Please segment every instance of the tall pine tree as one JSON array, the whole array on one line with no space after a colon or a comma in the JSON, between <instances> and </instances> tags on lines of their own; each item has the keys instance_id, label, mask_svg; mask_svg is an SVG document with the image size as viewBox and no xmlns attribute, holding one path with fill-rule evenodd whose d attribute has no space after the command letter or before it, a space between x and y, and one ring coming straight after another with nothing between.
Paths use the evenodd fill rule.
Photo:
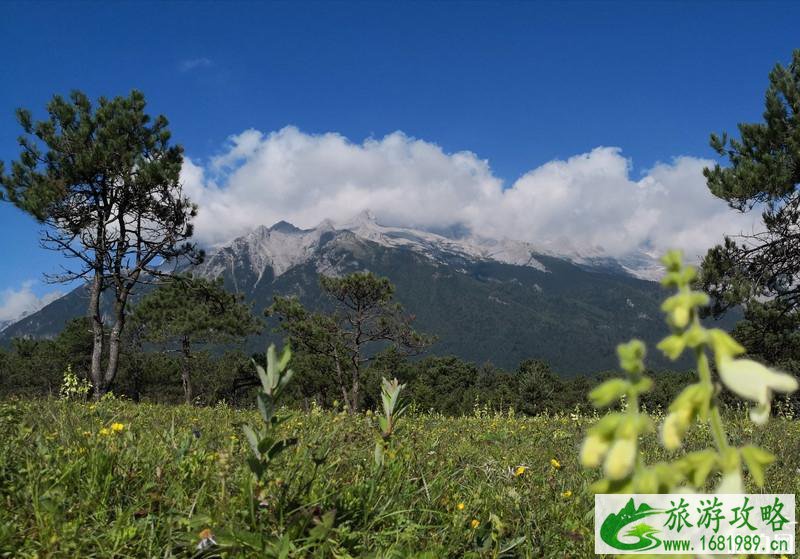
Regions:
<instances>
[{"instance_id":1,"label":"tall pine tree","mask_svg":"<svg viewBox=\"0 0 800 559\"><path fill-rule=\"evenodd\" d=\"M47 106L48 118L36 122L29 111L20 108L16 114L24 133L19 139L21 153L7 175L0 162L0 196L32 215L43 225L42 245L61 252L73 263L52 280L63 281L85 280L90 285L88 315L92 322L93 338L91 378L97 398L111 388L117 373L127 305L135 287L145 279L161 273L164 261L184 257L197 261L202 256L188 240L193 232L191 220L196 214L196 207L183 194L179 178L183 159L181 146L171 145L167 119L162 116L152 119L145 111L146 104L143 93L134 90L128 97L100 98L95 107L84 93L76 91L68 99L55 95ZM112 309L108 317L101 308L101 295L107 291L111 293ZM106 328L108 348L104 350Z\"/></svg>"},{"instance_id":2,"label":"tall pine tree","mask_svg":"<svg viewBox=\"0 0 800 559\"><path fill-rule=\"evenodd\" d=\"M236 340L258 332L262 325L253 315L249 306L244 304L240 295L225 291L221 280L211 280L189 276L177 276L164 282L156 289L146 295L135 307L132 319L135 328L140 332L144 340L165 344L176 344L182 355L181 377L187 405L192 402L194 394L192 374L193 348L198 344L218 343Z\"/></svg>"},{"instance_id":3,"label":"tall pine tree","mask_svg":"<svg viewBox=\"0 0 800 559\"><path fill-rule=\"evenodd\" d=\"M762 211L764 228L758 232L724 239L724 243L709 250L703 262L699 282L713 298L712 312L718 316L733 306L744 305L746 319L737 327L735 334L751 354L783 366L797 362L797 352L791 348L796 344L800 322L800 50L795 50L789 66L776 65L770 73L762 122L739 124L740 139L729 139L727 134L711 135L711 146L730 163L704 170L712 194L727 201L731 207L740 212Z\"/></svg>"}]
</instances>

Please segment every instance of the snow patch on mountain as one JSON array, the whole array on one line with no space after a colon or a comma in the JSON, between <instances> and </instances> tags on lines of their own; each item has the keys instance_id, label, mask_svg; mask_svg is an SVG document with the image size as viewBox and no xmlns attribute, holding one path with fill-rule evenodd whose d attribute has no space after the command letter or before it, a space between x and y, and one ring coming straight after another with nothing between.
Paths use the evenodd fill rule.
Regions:
<instances>
[{"instance_id":1,"label":"snow patch on mountain","mask_svg":"<svg viewBox=\"0 0 800 559\"><path fill-rule=\"evenodd\" d=\"M305 263L312 259L318 248L323 235L334 231L332 224L327 221L310 230L302 230L286 222L282 221L270 227L260 226L248 234L233 241L230 245L221 248L212 254L208 258L198 269L199 273L213 277L220 276L225 269L232 269L237 261L247 262L252 273L260 280L264 272L269 268L276 278L294 267Z\"/></svg>"},{"instance_id":2,"label":"snow patch on mountain","mask_svg":"<svg viewBox=\"0 0 800 559\"><path fill-rule=\"evenodd\" d=\"M526 242L507 239L489 239L473 236L454 238L426 231L411 228L387 226L378 223L371 212L363 211L348 221L336 224L327 219L312 229L301 229L282 220L271 227L261 226L211 254L198 271L204 275L219 276L226 270L234 270L237 262L246 264L250 272L260 280L266 270L271 269L274 277L278 277L295 267L315 260L320 273L337 273L343 263L318 258L322 245L334 239L340 243L347 242L347 233L351 242L365 240L385 247L410 250L438 263L457 265L458 260L473 261L493 261L512 265L529 267L548 273L547 267L537 256L542 255L560 258L585 267L611 270L645 279L655 279L662 271L649 254L637 254L627 260L616 260L603 256L601 248L559 254Z\"/></svg>"},{"instance_id":3,"label":"snow patch on mountain","mask_svg":"<svg viewBox=\"0 0 800 559\"><path fill-rule=\"evenodd\" d=\"M438 261L442 256L457 256L470 260L491 260L514 265L527 266L543 271L547 271L546 267L534 257L535 249L531 244L519 241L485 239L477 237L470 237L463 239L454 239L417 229L384 226L377 223L373 214L367 210L359 214L353 219L340 225L340 229L348 230L363 238L384 246L408 248Z\"/></svg>"}]
</instances>

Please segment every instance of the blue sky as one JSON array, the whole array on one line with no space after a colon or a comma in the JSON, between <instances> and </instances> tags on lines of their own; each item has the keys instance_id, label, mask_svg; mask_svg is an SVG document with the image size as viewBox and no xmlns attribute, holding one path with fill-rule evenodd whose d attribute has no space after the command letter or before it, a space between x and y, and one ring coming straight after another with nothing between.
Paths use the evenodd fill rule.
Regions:
<instances>
[{"instance_id":1,"label":"blue sky","mask_svg":"<svg viewBox=\"0 0 800 559\"><path fill-rule=\"evenodd\" d=\"M797 31L800 9L798 3L740 2L579 2L235 3L231 2L99 3L65 1L56 3L3 3L0 12L0 59L4 77L0 95L0 158L8 162L17 155L14 108L24 106L39 114L50 95L80 88L92 96L123 94L136 87L146 93L151 111L168 116L174 136L194 163L206 171L202 188L226 179L209 167L212 158L230 152L230 138L253 128L263 133L257 140L265 143L270 134L292 124L304 140L331 131L359 145L367 138L381 139L396 131L438 147L445 155L468 150L491 169L487 180L501 181L504 190L522 176L554 160L566 160L604 145L618 147L634 182L660 162L670 163L677 157L709 158L708 133L760 118L768 70L777 62L787 62L793 48L800 48ZM37 225L13 207L0 203L3 263L0 278L0 302L24 287L37 297L55 289L40 282L42 273L57 270L58 256L37 248Z\"/></svg>"}]
</instances>

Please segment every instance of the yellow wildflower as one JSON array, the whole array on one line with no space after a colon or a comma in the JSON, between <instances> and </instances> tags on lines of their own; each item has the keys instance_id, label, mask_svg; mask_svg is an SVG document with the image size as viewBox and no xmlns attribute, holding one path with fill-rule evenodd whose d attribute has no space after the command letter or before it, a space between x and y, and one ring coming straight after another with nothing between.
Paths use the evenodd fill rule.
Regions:
<instances>
[{"instance_id":1,"label":"yellow wildflower","mask_svg":"<svg viewBox=\"0 0 800 559\"><path fill-rule=\"evenodd\" d=\"M476 529L480 525L480 521L477 519L472 519L470 525L472 529Z\"/></svg>"},{"instance_id":2,"label":"yellow wildflower","mask_svg":"<svg viewBox=\"0 0 800 559\"><path fill-rule=\"evenodd\" d=\"M198 534L200 541L196 547L198 550L203 551L208 549L213 546L218 545L214 539L214 534L210 529L206 528Z\"/></svg>"},{"instance_id":3,"label":"yellow wildflower","mask_svg":"<svg viewBox=\"0 0 800 559\"><path fill-rule=\"evenodd\" d=\"M213 533L211 529L207 528L205 528L198 535L200 539L206 539L213 538Z\"/></svg>"},{"instance_id":4,"label":"yellow wildflower","mask_svg":"<svg viewBox=\"0 0 800 559\"><path fill-rule=\"evenodd\" d=\"M104 427L99 430L99 434L103 436L107 436L111 434L111 430L107 428Z\"/></svg>"},{"instance_id":5,"label":"yellow wildflower","mask_svg":"<svg viewBox=\"0 0 800 559\"><path fill-rule=\"evenodd\" d=\"M551 466L556 469L560 469L561 468L561 464L560 463L556 458L552 458L550 461Z\"/></svg>"},{"instance_id":6,"label":"yellow wildflower","mask_svg":"<svg viewBox=\"0 0 800 559\"><path fill-rule=\"evenodd\" d=\"M570 490L566 490L561 493L561 496L566 499L566 498L570 498L572 495L572 491Z\"/></svg>"},{"instance_id":7,"label":"yellow wildflower","mask_svg":"<svg viewBox=\"0 0 800 559\"><path fill-rule=\"evenodd\" d=\"M124 424L116 422L111 424L111 429L112 431L117 432L121 432L124 428Z\"/></svg>"},{"instance_id":8,"label":"yellow wildflower","mask_svg":"<svg viewBox=\"0 0 800 559\"><path fill-rule=\"evenodd\" d=\"M464 510L465 506L465 505L463 502L459 502L456 506L457 510L462 511Z\"/></svg>"},{"instance_id":9,"label":"yellow wildflower","mask_svg":"<svg viewBox=\"0 0 800 559\"><path fill-rule=\"evenodd\" d=\"M526 471L528 467L523 466L519 466L514 470L514 475L518 477L523 475Z\"/></svg>"}]
</instances>

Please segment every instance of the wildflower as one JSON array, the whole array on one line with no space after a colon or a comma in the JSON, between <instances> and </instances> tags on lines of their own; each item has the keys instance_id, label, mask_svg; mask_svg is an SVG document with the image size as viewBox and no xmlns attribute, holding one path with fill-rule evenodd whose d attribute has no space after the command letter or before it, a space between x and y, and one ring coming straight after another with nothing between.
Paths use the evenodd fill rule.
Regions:
<instances>
[{"instance_id":1,"label":"wildflower","mask_svg":"<svg viewBox=\"0 0 800 559\"><path fill-rule=\"evenodd\" d=\"M111 430L107 428L104 427L99 430L99 434L103 436L107 436L111 434Z\"/></svg>"},{"instance_id":2,"label":"wildflower","mask_svg":"<svg viewBox=\"0 0 800 559\"><path fill-rule=\"evenodd\" d=\"M685 407L677 411L667 415L662 425L661 434L662 441L665 447L669 450L674 450L680 447L682 443L682 439L691 421L694 410L691 408Z\"/></svg>"},{"instance_id":3,"label":"wildflower","mask_svg":"<svg viewBox=\"0 0 800 559\"><path fill-rule=\"evenodd\" d=\"M477 519L472 519L470 525L472 529L476 529L480 525L480 521Z\"/></svg>"},{"instance_id":4,"label":"wildflower","mask_svg":"<svg viewBox=\"0 0 800 559\"><path fill-rule=\"evenodd\" d=\"M85 431L84 430L83 435L88 437L91 436L92 433L89 431Z\"/></svg>"},{"instance_id":5,"label":"wildflower","mask_svg":"<svg viewBox=\"0 0 800 559\"><path fill-rule=\"evenodd\" d=\"M462 511L465 509L465 505L463 502L459 502L456 506L457 510Z\"/></svg>"},{"instance_id":6,"label":"wildflower","mask_svg":"<svg viewBox=\"0 0 800 559\"><path fill-rule=\"evenodd\" d=\"M681 440L684 429L680 422L680 415L672 413L667 416L662 426L662 441L665 447L669 450L674 450L681 446Z\"/></svg>"},{"instance_id":7,"label":"wildflower","mask_svg":"<svg viewBox=\"0 0 800 559\"><path fill-rule=\"evenodd\" d=\"M676 328L683 329L688 325L694 309L699 306L705 306L708 302L708 296L704 293L694 292L688 293L679 293L668 298L662 305L662 310L667 314L670 321Z\"/></svg>"},{"instance_id":8,"label":"wildflower","mask_svg":"<svg viewBox=\"0 0 800 559\"><path fill-rule=\"evenodd\" d=\"M560 469L561 467L561 465L559 461L555 458L551 458L550 463L552 467L556 469Z\"/></svg>"},{"instance_id":9,"label":"wildflower","mask_svg":"<svg viewBox=\"0 0 800 559\"><path fill-rule=\"evenodd\" d=\"M519 466L514 470L514 475L517 477L521 476L526 472L527 468L528 467L523 466Z\"/></svg>"},{"instance_id":10,"label":"wildflower","mask_svg":"<svg viewBox=\"0 0 800 559\"><path fill-rule=\"evenodd\" d=\"M198 536L201 539L197 546L197 550L203 551L213 546L218 545L214 538L213 532L208 528L201 530Z\"/></svg>"},{"instance_id":11,"label":"wildflower","mask_svg":"<svg viewBox=\"0 0 800 559\"><path fill-rule=\"evenodd\" d=\"M605 474L609 479L614 480L624 479L629 474L633 467L637 455L636 440L628 438L623 438L615 441L611 447L606 458L604 465Z\"/></svg>"},{"instance_id":12,"label":"wildflower","mask_svg":"<svg viewBox=\"0 0 800 559\"><path fill-rule=\"evenodd\" d=\"M751 421L762 426L768 420L773 392L791 393L798 389L798 381L789 375L775 371L757 362L747 359L736 359L724 358L719 363L719 374L722 381L728 389L743 398L756 402L756 406L750 411Z\"/></svg>"},{"instance_id":13,"label":"wildflower","mask_svg":"<svg viewBox=\"0 0 800 559\"><path fill-rule=\"evenodd\" d=\"M562 498L570 498L572 495L572 491L570 490L566 490L561 493Z\"/></svg>"},{"instance_id":14,"label":"wildflower","mask_svg":"<svg viewBox=\"0 0 800 559\"><path fill-rule=\"evenodd\" d=\"M111 430L115 432L121 432L124 428L124 424L116 422L111 424Z\"/></svg>"},{"instance_id":15,"label":"wildflower","mask_svg":"<svg viewBox=\"0 0 800 559\"><path fill-rule=\"evenodd\" d=\"M599 466L610 445L608 441L602 437L595 435L589 435L585 440L581 450L581 461L584 467L591 468Z\"/></svg>"},{"instance_id":16,"label":"wildflower","mask_svg":"<svg viewBox=\"0 0 800 559\"><path fill-rule=\"evenodd\" d=\"M739 494L744 493L744 487L741 473L737 470L725 473L723 473L722 478L716 490L716 494Z\"/></svg>"}]
</instances>

